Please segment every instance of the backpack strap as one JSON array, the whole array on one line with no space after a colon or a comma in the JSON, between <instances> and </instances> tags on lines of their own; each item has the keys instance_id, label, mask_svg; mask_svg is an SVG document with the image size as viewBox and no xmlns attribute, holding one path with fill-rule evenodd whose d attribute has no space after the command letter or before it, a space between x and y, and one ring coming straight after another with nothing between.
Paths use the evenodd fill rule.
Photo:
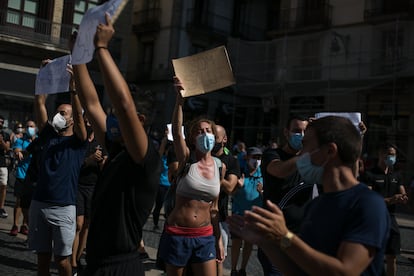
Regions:
<instances>
[{"instance_id":1,"label":"backpack strap","mask_svg":"<svg viewBox=\"0 0 414 276\"><path fill-rule=\"evenodd\" d=\"M219 157L212 156L219 170L220 179L221 179L222 171L222 163L221 159L217 158Z\"/></svg>"}]
</instances>

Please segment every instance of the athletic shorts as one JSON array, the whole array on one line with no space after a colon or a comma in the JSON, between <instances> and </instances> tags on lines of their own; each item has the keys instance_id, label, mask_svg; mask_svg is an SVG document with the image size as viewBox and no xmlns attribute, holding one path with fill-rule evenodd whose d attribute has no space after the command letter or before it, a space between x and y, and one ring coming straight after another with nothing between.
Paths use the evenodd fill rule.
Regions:
<instances>
[{"instance_id":1,"label":"athletic shorts","mask_svg":"<svg viewBox=\"0 0 414 276\"><path fill-rule=\"evenodd\" d=\"M131 276L145 276L145 272L144 267L140 258L139 252L135 252L129 254L112 256L104 258L104 259L99 261L99 264L89 260L85 269L81 274L86 276L110 276L114 275Z\"/></svg>"},{"instance_id":2,"label":"athletic shorts","mask_svg":"<svg viewBox=\"0 0 414 276\"><path fill-rule=\"evenodd\" d=\"M85 218L90 218L91 208L92 197L94 190L94 186L78 186L77 196L76 213L77 216L85 216Z\"/></svg>"},{"instance_id":3,"label":"athletic shorts","mask_svg":"<svg viewBox=\"0 0 414 276\"><path fill-rule=\"evenodd\" d=\"M33 194L34 190L34 188L33 184L20 178L16 178L15 184L14 187L14 194L16 198L20 198L20 207L25 209L29 209Z\"/></svg>"},{"instance_id":4,"label":"athletic shorts","mask_svg":"<svg viewBox=\"0 0 414 276\"><path fill-rule=\"evenodd\" d=\"M189 236L172 234L167 231L165 231L161 237L160 242L160 258L167 264L179 267L184 267L188 264L197 263L203 263L211 260L215 260L216 258L215 236L211 234L207 236Z\"/></svg>"},{"instance_id":5,"label":"athletic shorts","mask_svg":"<svg viewBox=\"0 0 414 276\"><path fill-rule=\"evenodd\" d=\"M391 255L396 256L400 254L401 242L401 240L399 228L397 221L394 215L390 213L391 223L390 232L388 241L386 246L385 255Z\"/></svg>"},{"instance_id":6,"label":"athletic shorts","mask_svg":"<svg viewBox=\"0 0 414 276\"><path fill-rule=\"evenodd\" d=\"M6 167L0 167L0 185L2 185L7 186L8 180L8 168Z\"/></svg>"},{"instance_id":7,"label":"athletic shorts","mask_svg":"<svg viewBox=\"0 0 414 276\"><path fill-rule=\"evenodd\" d=\"M21 198L22 194L23 196L24 183L24 179L18 178L15 179L14 190L14 196L18 198Z\"/></svg>"},{"instance_id":8,"label":"athletic shorts","mask_svg":"<svg viewBox=\"0 0 414 276\"><path fill-rule=\"evenodd\" d=\"M52 204L33 200L29 212L29 248L39 253L52 253L57 256L68 256L72 254L72 247L76 229L76 209L75 205L57 206Z\"/></svg>"},{"instance_id":9,"label":"athletic shorts","mask_svg":"<svg viewBox=\"0 0 414 276\"><path fill-rule=\"evenodd\" d=\"M23 186L22 194L20 198L21 200L21 207L25 209L29 209L32 199L36 183L30 183L29 181L25 181L24 185Z\"/></svg>"}]
</instances>

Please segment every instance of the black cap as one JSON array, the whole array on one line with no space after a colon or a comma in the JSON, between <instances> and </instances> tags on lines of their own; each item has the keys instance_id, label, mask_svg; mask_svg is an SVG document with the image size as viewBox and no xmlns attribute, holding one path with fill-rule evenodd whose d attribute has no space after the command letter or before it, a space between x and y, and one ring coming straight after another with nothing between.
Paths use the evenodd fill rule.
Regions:
<instances>
[{"instance_id":1,"label":"black cap","mask_svg":"<svg viewBox=\"0 0 414 276\"><path fill-rule=\"evenodd\" d=\"M247 155L262 155L262 150L257 147L249 147L247 150Z\"/></svg>"}]
</instances>

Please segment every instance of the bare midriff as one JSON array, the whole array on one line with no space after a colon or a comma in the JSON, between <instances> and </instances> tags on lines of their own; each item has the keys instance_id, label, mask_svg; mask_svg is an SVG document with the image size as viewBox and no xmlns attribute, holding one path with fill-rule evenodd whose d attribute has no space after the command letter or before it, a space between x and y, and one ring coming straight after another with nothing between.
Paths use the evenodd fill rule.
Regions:
<instances>
[{"instance_id":1,"label":"bare midriff","mask_svg":"<svg viewBox=\"0 0 414 276\"><path fill-rule=\"evenodd\" d=\"M173 226L188 227L192 227L194 228L207 226L211 224L210 214L211 202L207 202L200 200L193 199L182 197L177 195L174 209L169 216L167 221L169 225Z\"/></svg>"}]
</instances>

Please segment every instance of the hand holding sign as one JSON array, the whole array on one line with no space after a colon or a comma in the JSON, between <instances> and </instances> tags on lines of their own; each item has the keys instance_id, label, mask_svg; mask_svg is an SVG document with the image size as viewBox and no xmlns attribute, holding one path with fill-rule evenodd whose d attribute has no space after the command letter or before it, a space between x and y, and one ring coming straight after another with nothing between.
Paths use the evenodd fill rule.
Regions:
<instances>
[{"instance_id":1,"label":"hand holding sign","mask_svg":"<svg viewBox=\"0 0 414 276\"><path fill-rule=\"evenodd\" d=\"M181 82L184 89L181 93L183 97L187 97L206 93L226 87L234 84L235 82L225 46L221 46L195 55L172 60L175 72L175 74Z\"/></svg>"},{"instance_id":2,"label":"hand holding sign","mask_svg":"<svg viewBox=\"0 0 414 276\"><path fill-rule=\"evenodd\" d=\"M94 43L94 38L98 24L106 22L105 13L109 14L113 21L114 21L127 2L127 0L111 0L101 5L95 7L88 10L82 19L79 29L75 44L73 48L72 57L72 64L86 64L92 60L95 48Z\"/></svg>"},{"instance_id":3,"label":"hand holding sign","mask_svg":"<svg viewBox=\"0 0 414 276\"><path fill-rule=\"evenodd\" d=\"M52 60L48 60L40 69L37 75L36 79L35 90L35 94L53 94L57 93L68 92L69 88L69 83L71 76L67 71L67 65L70 64L70 55L66 55Z\"/></svg>"}]
</instances>

